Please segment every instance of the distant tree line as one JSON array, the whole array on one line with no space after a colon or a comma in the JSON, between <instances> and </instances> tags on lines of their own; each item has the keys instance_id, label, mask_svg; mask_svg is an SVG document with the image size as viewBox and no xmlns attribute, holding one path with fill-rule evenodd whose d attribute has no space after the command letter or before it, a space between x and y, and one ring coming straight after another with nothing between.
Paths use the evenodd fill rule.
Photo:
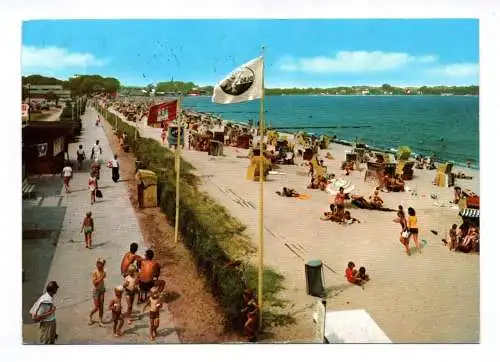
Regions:
<instances>
[{"instance_id":1,"label":"distant tree line","mask_svg":"<svg viewBox=\"0 0 500 362\"><path fill-rule=\"evenodd\" d=\"M368 94L375 95L400 95L409 94L432 95L448 94L459 95L479 95L479 86L469 85L471 86L436 86L430 87L426 86L418 87L396 87L388 84L384 84L380 87L364 86L352 86L350 87L344 86L328 88L276 88L266 89L266 95L280 95L284 94L289 95L326 94L331 95L351 95L362 94L363 90L368 91Z\"/></svg>"},{"instance_id":2,"label":"distant tree line","mask_svg":"<svg viewBox=\"0 0 500 362\"><path fill-rule=\"evenodd\" d=\"M214 86L201 86L197 85L193 82L171 81L160 81L156 85L150 84L144 87L122 87L118 79L110 77L105 78L98 75L81 75L65 80L60 80L55 78L38 75L31 75L26 77L22 76L22 84L43 85L62 85L64 89L69 89L75 97L75 95L91 94L96 92L113 93L118 91L137 90L143 90L150 91L156 86L156 92L189 94L194 93L205 95L212 95ZM474 85L466 86L444 86L400 87L392 86L389 84L384 84L380 87L364 86L343 86L327 88L270 88L266 89L266 95L304 95L313 94L317 95L321 94L336 95L351 95L362 94L364 91L371 95L402 95L406 94L433 95L447 94L458 95L479 95L479 86Z\"/></svg>"},{"instance_id":3,"label":"distant tree line","mask_svg":"<svg viewBox=\"0 0 500 362\"><path fill-rule=\"evenodd\" d=\"M68 80L62 80L50 77L47 77L39 75L22 76L22 85L24 86L29 84L34 85L62 85L64 89L71 91L72 96L87 95L99 92L110 93L117 92L120 88L120 83L118 79L110 77L103 77L99 75L81 75L69 78ZM28 91L23 86L23 100L24 98L24 93Z\"/></svg>"}]
</instances>

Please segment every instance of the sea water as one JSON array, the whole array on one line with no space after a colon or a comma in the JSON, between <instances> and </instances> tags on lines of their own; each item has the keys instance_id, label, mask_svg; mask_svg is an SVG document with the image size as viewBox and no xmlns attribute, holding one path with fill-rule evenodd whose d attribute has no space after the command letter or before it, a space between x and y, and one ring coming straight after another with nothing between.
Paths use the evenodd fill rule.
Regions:
<instances>
[{"instance_id":1,"label":"sea water","mask_svg":"<svg viewBox=\"0 0 500 362\"><path fill-rule=\"evenodd\" d=\"M266 96L265 101L265 120L267 126L278 127L303 127L299 129L288 129L292 133L300 130L316 134L336 135L338 139L353 140L357 138L370 146L387 149L409 146L413 152L426 155L436 154L439 160L447 160L463 165L469 160L476 169L479 164L479 96ZM260 101L228 105L213 104L210 97L185 97L182 107L198 111L219 114L225 119L245 123L252 119L255 125L259 117ZM316 127L336 127L322 129Z\"/></svg>"}]
</instances>

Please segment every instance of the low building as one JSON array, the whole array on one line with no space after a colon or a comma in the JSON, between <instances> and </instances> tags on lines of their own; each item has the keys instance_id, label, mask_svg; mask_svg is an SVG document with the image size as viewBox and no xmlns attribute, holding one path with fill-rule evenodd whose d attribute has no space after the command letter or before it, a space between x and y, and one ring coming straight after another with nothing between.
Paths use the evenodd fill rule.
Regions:
<instances>
[{"instance_id":1,"label":"low building","mask_svg":"<svg viewBox=\"0 0 500 362\"><path fill-rule=\"evenodd\" d=\"M63 89L63 85L28 85L29 92L29 96L31 99L40 98L45 98L48 93L54 93L60 100L71 99L71 91Z\"/></svg>"},{"instance_id":2,"label":"low building","mask_svg":"<svg viewBox=\"0 0 500 362\"><path fill-rule=\"evenodd\" d=\"M68 143L74 127L74 122L54 122L34 121L22 127L22 154L23 170L26 176L38 174L56 174L61 172L64 165L65 158L68 148Z\"/></svg>"}]
</instances>

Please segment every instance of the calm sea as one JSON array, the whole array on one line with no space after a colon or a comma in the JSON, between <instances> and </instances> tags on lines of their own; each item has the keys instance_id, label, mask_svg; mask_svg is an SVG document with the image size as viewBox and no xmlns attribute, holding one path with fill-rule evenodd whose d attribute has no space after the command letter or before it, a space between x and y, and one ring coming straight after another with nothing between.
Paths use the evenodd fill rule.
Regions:
<instances>
[{"instance_id":1,"label":"calm sea","mask_svg":"<svg viewBox=\"0 0 500 362\"><path fill-rule=\"evenodd\" d=\"M439 159L452 161L456 164L464 164L470 159L476 168L479 163L479 97L475 96L269 96L265 98L266 122L267 126L271 122L272 127L304 127L300 130L319 134L336 135L338 139L352 140L358 138L371 146L389 149L404 145L410 146L413 152L429 155L435 153ZM185 97L183 103L183 107L199 111L220 114L224 119L245 122L251 119L256 123L259 117L260 101L255 101L241 104L227 105L212 104L210 97ZM339 127L331 129L315 127Z\"/></svg>"}]
</instances>

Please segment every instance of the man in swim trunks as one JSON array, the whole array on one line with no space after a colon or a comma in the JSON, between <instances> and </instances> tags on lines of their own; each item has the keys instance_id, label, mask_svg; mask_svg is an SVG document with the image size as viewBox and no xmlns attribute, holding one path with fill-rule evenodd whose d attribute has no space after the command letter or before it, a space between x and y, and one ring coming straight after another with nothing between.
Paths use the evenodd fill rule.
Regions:
<instances>
[{"instance_id":1,"label":"man in swim trunks","mask_svg":"<svg viewBox=\"0 0 500 362\"><path fill-rule=\"evenodd\" d=\"M141 270L139 278L139 287L140 291L138 303L144 302L148 298L148 294L150 290L154 287L159 277L161 268L158 262L152 260L154 256L154 252L151 250L147 250L145 254L145 259L141 263Z\"/></svg>"},{"instance_id":2,"label":"man in swim trunks","mask_svg":"<svg viewBox=\"0 0 500 362\"><path fill-rule=\"evenodd\" d=\"M125 278L129 269L130 266L135 264L136 268L136 270L139 270L139 267L141 262L143 258L141 256L137 255L136 254L136 253L138 249L138 244L134 242L130 244L130 251L125 254L122 259L121 266L121 275Z\"/></svg>"}]
</instances>

